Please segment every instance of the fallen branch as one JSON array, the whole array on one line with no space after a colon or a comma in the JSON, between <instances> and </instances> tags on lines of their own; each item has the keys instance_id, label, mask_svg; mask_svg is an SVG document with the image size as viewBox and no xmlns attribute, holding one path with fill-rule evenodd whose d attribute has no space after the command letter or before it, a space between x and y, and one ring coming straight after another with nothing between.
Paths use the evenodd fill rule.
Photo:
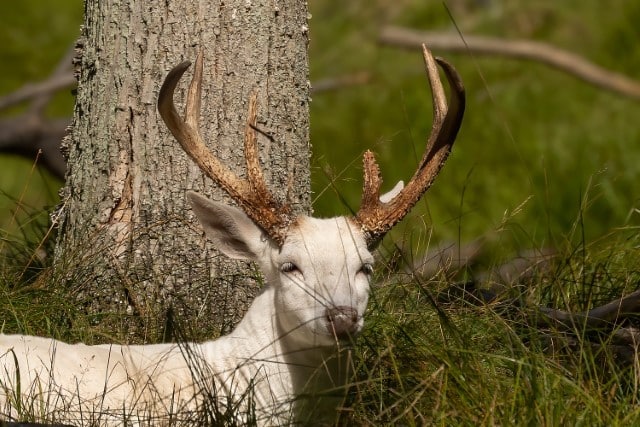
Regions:
<instances>
[{"instance_id":1,"label":"fallen branch","mask_svg":"<svg viewBox=\"0 0 640 427\"><path fill-rule=\"evenodd\" d=\"M545 43L523 40L507 40L481 36L465 35L463 40L456 34L450 34L434 32L424 32L397 27L385 27L378 38L381 43L409 49L418 49L425 42L433 51L442 50L453 52L467 52L480 55L493 55L539 62L567 73L596 86L640 101L640 82L623 75L596 65L580 56Z\"/></svg>"},{"instance_id":2,"label":"fallen branch","mask_svg":"<svg viewBox=\"0 0 640 427\"><path fill-rule=\"evenodd\" d=\"M509 296L509 290L513 290L523 281L540 276L540 272L551 271L551 262L555 257L554 251L544 249L532 251L522 254L510 261L489 271L474 275L472 280L454 284L439 292L435 299L441 304L456 305L490 306L495 313L504 318L512 320L524 331L537 330L545 341L546 350L553 354L563 351L575 352L586 347L603 356L611 355L618 364L625 366L634 363L640 348L640 331L637 320L640 316L640 290L585 311L573 312L554 308L529 305L522 296Z\"/></svg>"},{"instance_id":3,"label":"fallen branch","mask_svg":"<svg viewBox=\"0 0 640 427\"><path fill-rule=\"evenodd\" d=\"M0 152L20 155L32 159L41 158L43 165L54 175L63 180L66 169L66 162L60 150L60 144L71 122L70 118L52 119L45 118L44 111L55 91L74 85L76 81L71 68L74 49L69 49L60 61L48 79L36 84L28 84L14 92L0 99L0 110L24 101L31 101L28 109L22 114L18 116L0 120Z\"/></svg>"},{"instance_id":4,"label":"fallen branch","mask_svg":"<svg viewBox=\"0 0 640 427\"><path fill-rule=\"evenodd\" d=\"M553 326L568 329L574 329L582 326L585 328L594 330L599 329L610 328L620 324L624 320L631 316L640 316L640 289L626 296L585 312L571 313L563 310L547 308L540 308L540 312L544 315L539 320L544 325Z\"/></svg>"},{"instance_id":5,"label":"fallen branch","mask_svg":"<svg viewBox=\"0 0 640 427\"><path fill-rule=\"evenodd\" d=\"M60 143L70 123L70 119L45 119L37 115L26 114L15 118L0 120L0 152L19 155L33 160L38 156L38 152L42 153L40 157L43 165L56 177L64 179L66 163L60 151Z\"/></svg>"},{"instance_id":6,"label":"fallen branch","mask_svg":"<svg viewBox=\"0 0 640 427\"><path fill-rule=\"evenodd\" d=\"M495 289L509 287L535 277L549 270L551 266L551 262L555 259L556 251L552 248L541 248L537 249L531 249L523 251L505 263L488 271L474 274L474 279L478 282L492 284Z\"/></svg>"}]
</instances>

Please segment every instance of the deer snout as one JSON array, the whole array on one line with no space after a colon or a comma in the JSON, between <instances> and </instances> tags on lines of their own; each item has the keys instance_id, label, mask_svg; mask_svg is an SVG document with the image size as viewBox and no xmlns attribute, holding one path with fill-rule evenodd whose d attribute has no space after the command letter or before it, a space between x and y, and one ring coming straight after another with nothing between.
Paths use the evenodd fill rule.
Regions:
<instances>
[{"instance_id":1,"label":"deer snout","mask_svg":"<svg viewBox=\"0 0 640 427\"><path fill-rule=\"evenodd\" d=\"M339 340L347 340L359 332L358 317L358 311L352 307L346 306L338 306L336 307L326 309L326 317L328 330Z\"/></svg>"}]
</instances>

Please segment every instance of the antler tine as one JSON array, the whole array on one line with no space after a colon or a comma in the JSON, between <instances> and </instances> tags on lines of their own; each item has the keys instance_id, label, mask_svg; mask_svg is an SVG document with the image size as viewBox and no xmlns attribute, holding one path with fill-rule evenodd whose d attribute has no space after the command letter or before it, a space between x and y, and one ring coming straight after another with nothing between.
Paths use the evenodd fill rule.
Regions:
<instances>
[{"instance_id":1,"label":"antler tine","mask_svg":"<svg viewBox=\"0 0 640 427\"><path fill-rule=\"evenodd\" d=\"M199 128L203 66L203 54L198 52L194 73L188 89L185 110L185 120L181 118L176 109L173 99L175 89L182 76L192 63L187 61L175 66L168 74L159 92L158 110L165 123L184 150L194 161L204 173L217 183L245 212L256 223L279 245L283 243L286 230L291 220L289 206L276 202L274 197L267 189L259 163L256 135L254 129L256 121L257 97L255 92L251 94L244 143L248 179L244 180L240 178L213 155L206 146L200 134Z\"/></svg>"},{"instance_id":2,"label":"antler tine","mask_svg":"<svg viewBox=\"0 0 640 427\"><path fill-rule=\"evenodd\" d=\"M363 158L364 180L361 208L356 215L356 220L361 226L370 247L374 247L389 230L406 215L433 183L449 154L462 122L465 105L465 93L461 78L453 66L440 58L435 59L424 44L423 53L427 75L432 92L433 108L433 126L427 141L425 152L416 171L404 189L385 204L380 199L380 189L382 182L378 165L372 152L366 151ZM437 64L444 70L451 93L451 99L448 107L444 89L439 76Z\"/></svg>"},{"instance_id":3,"label":"antler tine","mask_svg":"<svg viewBox=\"0 0 640 427\"><path fill-rule=\"evenodd\" d=\"M196 58L196 62L192 78L188 88L187 97L185 108L185 122L199 133L201 106L202 79L203 77L203 54L200 50Z\"/></svg>"},{"instance_id":4,"label":"antler tine","mask_svg":"<svg viewBox=\"0 0 640 427\"><path fill-rule=\"evenodd\" d=\"M268 193L263 175L259 163L259 156L258 152L256 130L255 132L257 109L257 94L254 90L250 96L248 109L247 122L245 127L244 148L246 163L248 181L251 187L254 192Z\"/></svg>"}]
</instances>

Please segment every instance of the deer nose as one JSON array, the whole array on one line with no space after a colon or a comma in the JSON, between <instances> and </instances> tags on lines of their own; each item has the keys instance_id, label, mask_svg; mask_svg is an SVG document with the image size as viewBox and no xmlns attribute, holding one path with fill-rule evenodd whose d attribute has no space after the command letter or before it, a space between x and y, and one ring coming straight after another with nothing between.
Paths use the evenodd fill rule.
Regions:
<instances>
[{"instance_id":1,"label":"deer nose","mask_svg":"<svg viewBox=\"0 0 640 427\"><path fill-rule=\"evenodd\" d=\"M358 311L352 307L346 306L338 306L336 307L326 309L326 318L329 331L339 340L347 340L359 332L358 319Z\"/></svg>"}]
</instances>

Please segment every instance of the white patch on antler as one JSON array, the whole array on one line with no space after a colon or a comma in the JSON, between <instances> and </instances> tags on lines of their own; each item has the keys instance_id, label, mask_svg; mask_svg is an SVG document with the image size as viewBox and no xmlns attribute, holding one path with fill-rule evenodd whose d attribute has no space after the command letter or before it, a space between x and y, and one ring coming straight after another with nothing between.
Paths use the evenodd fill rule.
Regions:
<instances>
[{"instance_id":1,"label":"white patch on antler","mask_svg":"<svg viewBox=\"0 0 640 427\"><path fill-rule=\"evenodd\" d=\"M386 193L382 194L379 198L380 202L384 203L388 203L390 201L397 195L401 192L404 187L404 183L401 179L391 190Z\"/></svg>"}]
</instances>

